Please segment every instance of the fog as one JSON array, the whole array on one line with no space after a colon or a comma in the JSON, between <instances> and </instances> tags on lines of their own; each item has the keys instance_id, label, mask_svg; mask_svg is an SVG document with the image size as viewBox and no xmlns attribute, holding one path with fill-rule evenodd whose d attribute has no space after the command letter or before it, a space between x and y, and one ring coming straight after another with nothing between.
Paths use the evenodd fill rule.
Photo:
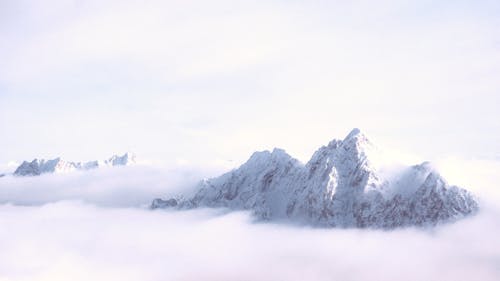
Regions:
<instances>
[{"instance_id":1,"label":"fog","mask_svg":"<svg viewBox=\"0 0 500 281\"><path fill-rule=\"evenodd\" d=\"M430 229L407 228L389 231L346 229L318 229L284 224L256 222L248 212L231 212L221 209L203 209L187 211L150 210L144 207L155 196L191 192L197 177L213 173L191 169L163 169L148 167L133 167L97 170L91 172L23 178L5 177L0 179L0 237L0 280L235 280L495 280L500 279L500 245L497 240L500 233L500 202L495 184L500 178L497 172L499 164L493 161L464 161L456 159L444 159L437 164L452 184L465 185L481 199L481 211L476 215L460 221Z\"/></svg>"},{"instance_id":2,"label":"fog","mask_svg":"<svg viewBox=\"0 0 500 281\"><path fill-rule=\"evenodd\" d=\"M38 207L23 207L7 205L0 206L0 220L2 227L0 231L0 269L2 280L498 280L500 273L500 245L497 240L500 227L497 211L487 210L475 217L450 225L431 230L408 229L392 231L313 229L271 224L254 223L247 213L238 212L226 213L216 210L176 211L151 211L140 209L118 208L102 208L76 202L57 202Z\"/></svg>"},{"instance_id":3,"label":"fog","mask_svg":"<svg viewBox=\"0 0 500 281\"><path fill-rule=\"evenodd\" d=\"M202 178L216 175L222 171L219 167L205 168L181 166L173 167L158 167L145 165L141 166L106 168L62 174L45 174L35 177L19 177L8 175L0 179L0 203L11 203L19 205L37 205L64 200L77 200L102 206L132 206L137 207L148 205L153 198L182 193L188 194Z\"/></svg>"}]
</instances>

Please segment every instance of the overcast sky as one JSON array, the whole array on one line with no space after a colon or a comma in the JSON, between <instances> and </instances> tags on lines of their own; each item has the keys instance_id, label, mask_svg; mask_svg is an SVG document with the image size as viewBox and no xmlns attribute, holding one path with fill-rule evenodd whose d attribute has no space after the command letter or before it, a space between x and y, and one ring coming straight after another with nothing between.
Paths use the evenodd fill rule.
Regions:
<instances>
[{"instance_id":1,"label":"overcast sky","mask_svg":"<svg viewBox=\"0 0 500 281\"><path fill-rule=\"evenodd\" d=\"M277 1L194 0L178 1L21 1L0 0L0 163L43 157L61 156L71 160L101 159L130 149L143 158L166 164L179 163L210 164L241 163L254 151L279 146L305 162L316 148L334 138L342 138L354 127L358 127L380 146L394 147L430 159L452 156L475 158L500 158L500 1L494 1Z\"/></svg>"},{"instance_id":2,"label":"overcast sky","mask_svg":"<svg viewBox=\"0 0 500 281\"><path fill-rule=\"evenodd\" d=\"M150 160L161 167L126 167L21 178L5 176L0 182L0 280L233 280L245 278L253 280L329 280L334 276L341 280L499 280L500 148L500 0L327 0L323 1L275 0L181 0L173 1L87 0L0 0L0 172L6 171L8 162L60 156L72 161L100 160L129 150L137 154L139 161ZM476 216L428 230L400 229L394 231L319 229L255 222L249 213L218 210L152 211L133 207L148 207L153 198L192 193L199 179L220 174L227 168L242 164L254 151L280 147L305 162L316 149L334 138L343 138L354 127L360 128L378 147L405 161L435 160L441 174L452 184L463 186L478 196L482 209Z\"/></svg>"}]
</instances>

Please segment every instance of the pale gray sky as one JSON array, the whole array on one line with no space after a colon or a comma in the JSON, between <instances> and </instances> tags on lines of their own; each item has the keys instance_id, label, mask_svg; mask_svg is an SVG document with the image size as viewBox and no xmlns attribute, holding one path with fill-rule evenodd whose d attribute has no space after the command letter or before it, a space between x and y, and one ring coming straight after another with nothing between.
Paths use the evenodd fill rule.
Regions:
<instances>
[{"instance_id":1,"label":"pale gray sky","mask_svg":"<svg viewBox=\"0 0 500 281\"><path fill-rule=\"evenodd\" d=\"M240 164L254 151L278 146L304 161L321 145L334 138L341 138L357 126L379 145L411 152L429 159L453 156L476 158L500 158L500 27L500 1L486 1L276 1L193 0L183 1L0 1L0 163L43 157L61 156L73 160L101 159L112 154L132 150L142 158L162 163L220 164L230 160Z\"/></svg>"}]
</instances>

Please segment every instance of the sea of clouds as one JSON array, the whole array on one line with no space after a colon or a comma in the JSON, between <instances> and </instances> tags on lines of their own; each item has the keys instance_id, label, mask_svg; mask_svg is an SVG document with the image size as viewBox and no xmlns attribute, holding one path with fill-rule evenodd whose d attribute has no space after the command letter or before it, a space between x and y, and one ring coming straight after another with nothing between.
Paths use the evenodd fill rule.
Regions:
<instances>
[{"instance_id":1,"label":"sea of clouds","mask_svg":"<svg viewBox=\"0 0 500 281\"><path fill-rule=\"evenodd\" d=\"M218 169L204 169L178 166L174 167L158 167L143 165L121 167L106 168L57 174L45 174L35 177L16 177L9 174L0 179L0 203L10 203L18 205L38 205L65 200L76 200L101 206L110 207L138 207L149 205L153 198L191 191L202 178L214 175Z\"/></svg>"},{"instance_id":2,"label":"sea of clouds","mask_svg":"<svg viewBox=\"0 0 500 281\"><path fill-rule=\"evenodd\" d=\"M454 223L430 229L401 229L390 231L345 229L318 229L280 224L255 222L248 212L229 212L225 210L207 209L184 211L149 210L147 206L154 197L191 192L199 177L212 173L179 168L163 169L148 167L131 167L22 178L7 176L0 179L0 280L223 280L483 280L498 280L500 276L500 245L497 238L500 233L500 206L495 185L500 177L497 173L500 163L492 161L460 161L456 159L446 159L437 164L452 183L465 185L479 196L482 208L478 215ZM475 179L474 186L469 182Z\"/></svg>"}]
</instances>

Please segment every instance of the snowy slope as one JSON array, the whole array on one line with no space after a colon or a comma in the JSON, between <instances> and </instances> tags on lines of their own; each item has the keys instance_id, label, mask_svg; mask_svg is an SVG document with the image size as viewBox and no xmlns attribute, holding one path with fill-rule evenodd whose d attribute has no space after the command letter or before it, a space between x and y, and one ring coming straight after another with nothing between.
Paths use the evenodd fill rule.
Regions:
<instances>
[{"instance_id":1,"label":"snowy slope","mask_svg":"<svg viewBox=\"0 0 500 281\"><path fill-rule=\"evenodd\" d=\"M391 180L384 179L378 169L377 150L358 129L354 129L344 140L335 140L317 150L305 166L281 149L254 153L247 162L237 169L216 178L203 181L199 185L199 191L190 198L155 199L152 203L151 208L163 208L172 207L183 209L202 207L224 207L237 210L251 210L257 218L265 220L290 220L315 226L336 227L362 227L391 228L403 226L413 226L434 225L442 222L457 219L475 212L478 208L478 204L470 193L463 189L450 185L427 163L409 167Z\"/></svg>"},{"instance_id":2,"label":"snowy slope","mask_svg":"<svg viewBox=\"0 0 500 281\"><path fill-rule=\"evenodd\" d=\"M31 162L25 161L15 170L14 175L19 176L35 176L46 173L64 173L79 170L86 170L103 167L130 165L135 163L135 156L131 153L127 153L122 156L115 155L108 159L103 161L77 162L71 162L63 160L60 158L56 158L51 160L35 159Z\"/></svg>"}]
</instances>

